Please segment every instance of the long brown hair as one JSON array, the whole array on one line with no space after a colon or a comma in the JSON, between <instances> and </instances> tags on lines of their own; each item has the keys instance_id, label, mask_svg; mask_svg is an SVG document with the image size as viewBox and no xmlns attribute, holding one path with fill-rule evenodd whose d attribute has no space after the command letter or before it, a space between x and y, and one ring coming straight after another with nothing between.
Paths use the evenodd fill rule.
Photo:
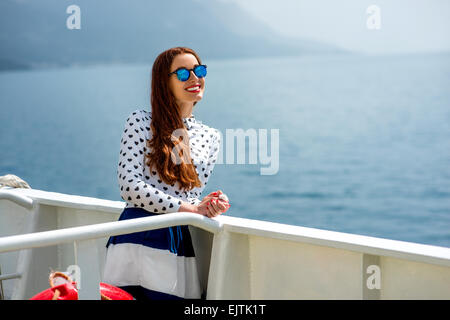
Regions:
<instances>
[{"instance_id":1,"label":"long brown hair","mask_svg":"<svg viewBox=\"0 0 450 320\"><path fill-rule=\"evenodd\" d=\"M193 164L190 155L189 139L178 107L174 96L169 86L169 76L170 68L174 59L178 54L187 53L194 55L201 65L201 60L195 51L189 48L183 47L175 47L162 52L156 59L153 65L152 71L151 88L151 106L152 110L151 129L153 133L152 139L147 141L147 146L151 149L151 153L145 155L146 163L151 169L155 167L162 181L173 186L178 180L183 190L190 190L195 187L200 187L201 183ZM181 141L173 135L175 130L181 133ZM173 160L181 157L184 159L179 164Z\"/></svg>"}]
</instances>

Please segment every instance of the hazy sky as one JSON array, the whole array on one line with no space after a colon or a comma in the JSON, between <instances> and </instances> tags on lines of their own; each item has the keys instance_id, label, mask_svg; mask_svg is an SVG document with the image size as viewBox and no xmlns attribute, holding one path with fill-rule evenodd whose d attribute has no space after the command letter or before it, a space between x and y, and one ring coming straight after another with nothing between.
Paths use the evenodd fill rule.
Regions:
<instances>
[{"instance_id":1,"label":"hazy sky","mask_svg":"<svg viewBox=\"0 0 450 320\"><path fill-rule=\"evenodd\" d=\"M225 1L233 1L265 22L274 29L286 35L317 39L332 43L344 48L376 54L385 53L400 53L440 51L450 51L450 0L322 0L221 0ZM370 14L366 13L367 8L372 5L379 7L380 29L369 29L366 24Z\"/></svg>"}]
</instances>

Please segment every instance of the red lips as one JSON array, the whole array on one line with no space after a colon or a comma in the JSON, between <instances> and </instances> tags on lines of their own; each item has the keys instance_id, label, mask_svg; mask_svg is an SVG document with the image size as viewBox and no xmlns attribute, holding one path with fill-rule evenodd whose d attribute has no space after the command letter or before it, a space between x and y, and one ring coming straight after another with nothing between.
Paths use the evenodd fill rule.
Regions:
<instances>
[{"instance_id":1,"label":"red lips","mask_svg":"<svg viewBox=\"0 0 450 320\"><path fill-rule=\"evenodd\" d=\"M196 86L200 87L202 85L198 84L197 84L190 86L186 88L186 89L194 87L198 87Z\"/></svg>"}]
</instances>

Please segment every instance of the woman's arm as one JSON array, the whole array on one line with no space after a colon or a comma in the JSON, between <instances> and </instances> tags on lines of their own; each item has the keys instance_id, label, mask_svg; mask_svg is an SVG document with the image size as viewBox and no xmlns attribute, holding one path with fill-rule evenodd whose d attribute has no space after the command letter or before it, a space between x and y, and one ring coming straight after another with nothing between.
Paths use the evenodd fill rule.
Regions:
<instances>
[{"instance_id":1,"label":"woman's arm","mask_svg":"<svg viewBox=\"0 0 450 320\"><path fill-rule=\"evenodd\" d=\"M144 158L146 147L146 140L144 132L145 124L144 119L141 115L140 110L135 110L126 121L122 135L121 144L117 174L122 199L150 212L159 213L169 213L178 211L183 203L179 198L169 195L152 185L147 183L143 180L145 159Z\"/></svg>"},{"instance_id":2,"label":"woman's arm","mask_svg":"<svg viewBox=\"0 0 450 320\"><path fill-rule=\"evenodd\" d=\"M186 212L199 213L198 210L198 206L194 204L189 203L184 201L182 201L182 203L179 208L178 211L179 212Z\"/></svg>"}]
</instances>

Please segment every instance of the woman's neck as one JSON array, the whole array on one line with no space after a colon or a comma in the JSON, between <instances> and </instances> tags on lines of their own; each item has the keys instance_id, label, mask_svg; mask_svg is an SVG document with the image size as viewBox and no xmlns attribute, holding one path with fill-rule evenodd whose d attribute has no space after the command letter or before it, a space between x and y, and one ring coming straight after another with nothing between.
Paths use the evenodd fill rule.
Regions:
<instances>
[{"instance_id":1,"label":"woman's neck","mask_svg":"<svg viewBox=\"0 0 450 320\"><path fill-rule=\"evenodd\" d=\"M183 103L178 103L180 112L182 118L187 118L191 117L193 108L194 106L193 102L181 102Z\"/></svg>"}]
</instances>

